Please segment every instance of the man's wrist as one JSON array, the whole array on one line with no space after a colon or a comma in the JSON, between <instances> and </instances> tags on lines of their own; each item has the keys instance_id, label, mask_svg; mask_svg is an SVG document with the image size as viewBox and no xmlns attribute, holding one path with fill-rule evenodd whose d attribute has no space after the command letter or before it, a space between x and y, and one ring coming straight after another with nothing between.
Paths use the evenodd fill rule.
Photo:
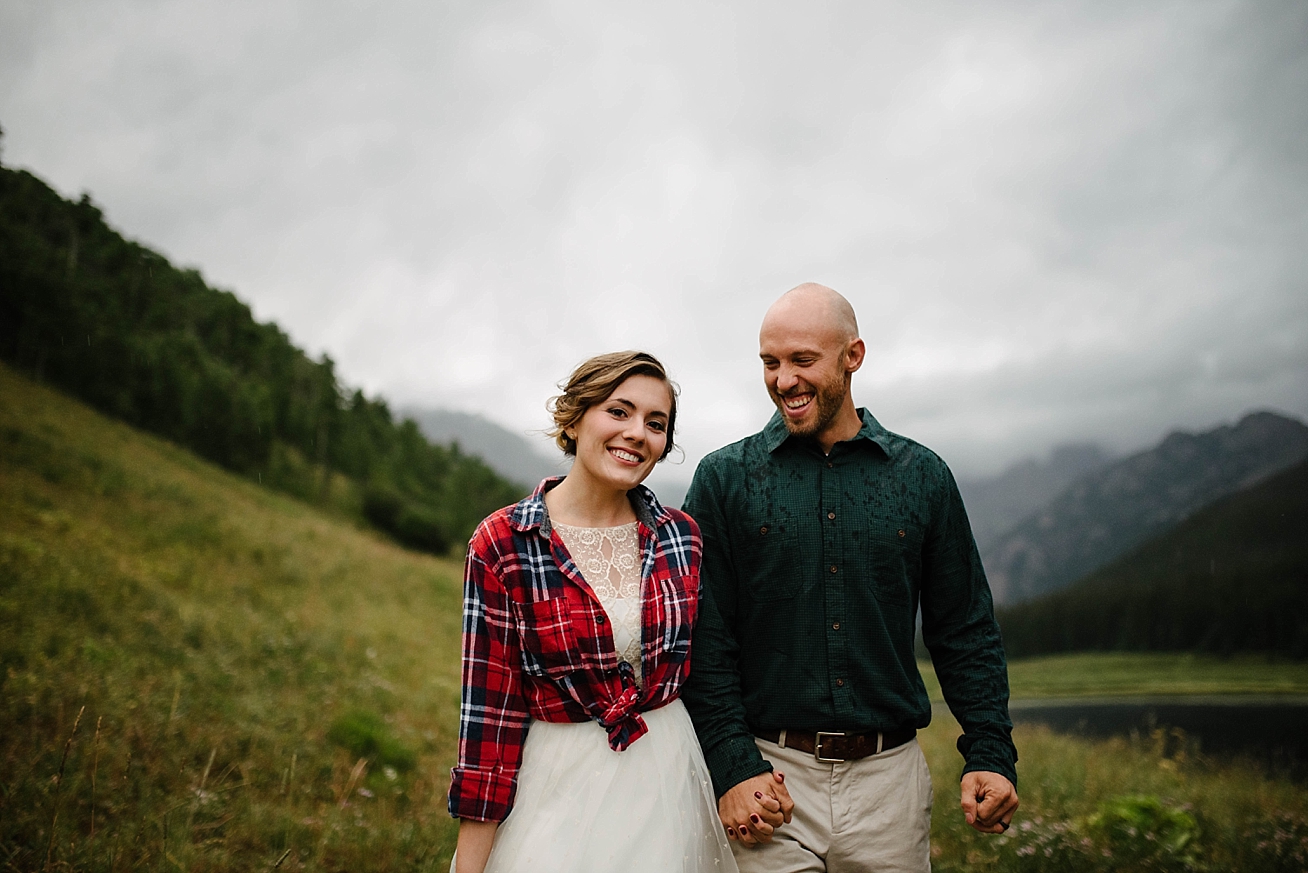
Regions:
<instances>
[{"instance_id":1,"label":"man's wrist","mask_svg":"<svg viewBox=\"0 0 1308 873\"><path fill-rule=\"evenodd\" d=\"M751 735L746 734L741 736L733 737L705 750L705 758L713 780L715 796L719 798L732 788L741 783L760 774L771 772L773 767L761 754Z\"/></svg>"}]
</instances>

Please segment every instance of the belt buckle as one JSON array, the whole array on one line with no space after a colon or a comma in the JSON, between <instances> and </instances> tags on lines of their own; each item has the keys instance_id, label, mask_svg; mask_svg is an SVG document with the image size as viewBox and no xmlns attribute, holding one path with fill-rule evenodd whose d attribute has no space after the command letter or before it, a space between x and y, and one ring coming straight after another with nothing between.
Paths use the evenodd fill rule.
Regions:
<instances>
[{"instance_id":1,"label":"belt buckle","mask_svg":"<svg viewBox=\"0 0 1308 873\"><path fill-rule=\"evenodd\" d=\"M840 758L826 758L822 756L822 746L824 737L843 737L848 735L847 732L831 732L815 731L814 752L815 761L822 763L839 763L845 759Z\"/></svg>"}]
</instances>

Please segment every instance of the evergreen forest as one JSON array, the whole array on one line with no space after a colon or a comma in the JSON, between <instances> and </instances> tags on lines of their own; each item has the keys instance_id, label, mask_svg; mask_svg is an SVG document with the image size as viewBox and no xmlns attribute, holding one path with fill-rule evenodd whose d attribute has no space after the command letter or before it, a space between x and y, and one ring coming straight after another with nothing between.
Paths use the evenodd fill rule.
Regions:
<instances>
[{"instance_id":1,"label":"evergreen forest","mask_svg":"<svg viewBox=\"0 0 1308 873\"><path fill-rule=\"evenodd\" d=\"M504 480L478 458L429 442L411 420L396 420L385 402L343 384L330 357L313 360L275 324L258 322L247 305L230 292L210 287L197 270L178 268L156 252L115 232L88 195L68 201L32 173L0 165L0 359L38 381L53 385L130 424L162 436L254 481L312 502L333 506L382 530L409 547L440 554L467 538L484 515L519 498L524 489Z\"/></svg>"}]
</instances>

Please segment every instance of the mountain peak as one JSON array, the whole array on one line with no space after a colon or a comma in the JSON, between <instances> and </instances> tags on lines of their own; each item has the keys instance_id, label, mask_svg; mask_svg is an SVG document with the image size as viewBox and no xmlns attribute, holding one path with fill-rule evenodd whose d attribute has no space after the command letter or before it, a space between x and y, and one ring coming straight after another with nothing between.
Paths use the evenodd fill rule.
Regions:
<instances>
[{"instance_id":1,"label":"mountain peak","mask_svg":"<svg viewBox=\"0 0 1308 873\"><path fill-rule=\"evenodd\" d=\"M1061 588L1111 561L1129 549L1169 529L1213 501L1250 486L1308 457L1308 424L1278 413L1256 410L1236 422L1198 433L1174 431L1155 446L1078 477L1061 493L1007 533L982 546L982 556L997 602L1010 603Z\"/></svg>"}]
</instances>

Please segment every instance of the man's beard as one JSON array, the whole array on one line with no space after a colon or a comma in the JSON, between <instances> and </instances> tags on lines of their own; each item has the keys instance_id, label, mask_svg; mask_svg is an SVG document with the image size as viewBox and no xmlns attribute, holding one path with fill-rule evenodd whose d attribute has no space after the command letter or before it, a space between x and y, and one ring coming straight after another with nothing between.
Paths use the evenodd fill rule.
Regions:
<instances>
[{"instance_id":1,"label":"man's beard","mask_svg":"<svg viewBox=\"0 0 1308 873\"><path fill-rule=\"evenodd\" d=\"M816 414L810 419L804 421L796 422L787 415L785 408L785 397L777 393L773 393L774 402L780 411L784 422L792 435L810 437L822 432L836 419L843 405L848 390L847 381L848 377L842 374L829 383L814 385L815 396L812 402L816 407Z\"/></svg>"}]
</instances>

